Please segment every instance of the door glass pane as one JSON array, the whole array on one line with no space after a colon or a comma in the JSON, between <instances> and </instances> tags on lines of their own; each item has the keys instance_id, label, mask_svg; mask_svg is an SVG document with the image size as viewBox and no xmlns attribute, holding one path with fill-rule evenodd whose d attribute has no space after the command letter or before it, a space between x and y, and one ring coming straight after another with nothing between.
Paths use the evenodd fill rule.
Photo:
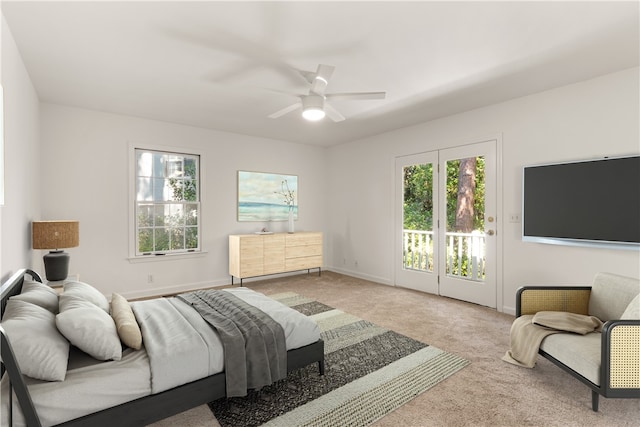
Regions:
<instances>
[{"instance_id":1,"label":"door glass pane","mask_svg":"<svg viewBox=\"0 0 640 427\"><path fill-rule=\"evenodd\" d=\"M403 269L433 272L433 191L433 164L419 164L403 167Z\"/></svg>"},{"instance_id":2,"label":"door glass pane","mask_svg":"<svg viewBox=\"0 0 640 427\"><path fill-rule=\"evenodd\" d=\"M483 281L485 276L485 236L484 229L485 161L484 157L473 157L469 158L446 161L446 228L445 233L446 255L446 275L476 281Z\"/></svg>"}]
</instances>

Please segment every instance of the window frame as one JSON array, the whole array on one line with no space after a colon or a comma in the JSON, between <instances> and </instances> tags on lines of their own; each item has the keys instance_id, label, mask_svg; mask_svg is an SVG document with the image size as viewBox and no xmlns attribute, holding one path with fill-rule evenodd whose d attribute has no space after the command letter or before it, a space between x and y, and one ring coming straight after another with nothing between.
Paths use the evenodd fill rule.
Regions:
<instances>
[{"instance_id":1,"label":"window frame","mask_svg":"<svg viewBox=\"0 0 640 427\"><path fill-rule=\"evenodd\" d=\"M186 147L179 147L149 144L143 144L130 142L128 150L129 158L129 237L129 262L135 262L160 261L167 258L174 259L202 256L207 253L203 248L202 232L203 228L202 221L204 186L204 175L203 171L204 155L200 150ZM197 204L198 214L197 228L198 242L197 248L193 249L174 250L166 251L138 252L138 211L137 188L137 150L165 153L171 155L181 155L198 157L197 173L198 177L197 189L198 193L198 200L194 202L183 201L188 204L193 203Z\"/></svg>"}]
</instances>

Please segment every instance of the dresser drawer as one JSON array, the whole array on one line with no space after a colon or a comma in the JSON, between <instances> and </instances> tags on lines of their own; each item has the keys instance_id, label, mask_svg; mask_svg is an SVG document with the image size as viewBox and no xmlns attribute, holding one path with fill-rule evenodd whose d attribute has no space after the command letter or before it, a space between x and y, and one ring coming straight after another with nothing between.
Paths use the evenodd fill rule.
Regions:
<instances>
[{"instance_id":1,"label":"dresser drawer","mask_svg":"<svg viewBox=\"0 0 640 427\"><path fill-rule=\"evenodd\" d=\"M322 255L322 245L306 245L304 246L296 246L292 247L286 246L285 259L294 258L317 256Z\"/></svg>"},{"instance_id":2,"label":"dresser drawer","mask_svg":"<svg viewBox=\"0 0 640 427\"><path fill-rule=\"evenodd\" d=\"M316 232L300 232L302 233L286 234L286 246L289 247L301 246L312 245L322 245L322 233Z\"/></svg>"},{"instance_id":3,"label":"dresser drawer","mask_svg":"<svg viewBox=\"0 0 640 427\"><path fill-rule=\"evenodd\" d=\"M322 255L316 256L297 258L289 258L285 260L286 265L285 266L287 271L304 270L302 269L320 268L322 265Z\"/></svg>"}]
</instances>

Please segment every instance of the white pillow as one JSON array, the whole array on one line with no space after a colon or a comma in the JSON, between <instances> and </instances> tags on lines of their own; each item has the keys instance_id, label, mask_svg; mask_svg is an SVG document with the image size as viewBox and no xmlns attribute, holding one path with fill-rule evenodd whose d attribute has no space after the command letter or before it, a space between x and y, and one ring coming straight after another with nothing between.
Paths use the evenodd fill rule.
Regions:
<instances>
[{"instance_id":1,"label":"white pillow","mask_svg":"<svg viewBox=\"0 0 640 427\"><path fill-rule=\"evenodd\" d=\"M59 331L76 347L98 360L120 360L122 356L122 346L113 320L109 314L91 302L73 295L68 295L64 293L60 298L60 312L56 317L55 321Z\"/></svg>"},{"instance_id":2,"label":"white pillow","mask_svg":"<svg viewBox=\"0 0 640 427\"><path fill-rule=\"evenodd\" d=\"M25 301L37 305L46 309L54 314L58 313L58 294L55 290L48 286L39 282L33 281L24 281L22 287L21 293L10 298L11 299Z\"/></svg>"},{"instance_id":3,"label":"white pillow","mask_svg":"<svg viewBox=\"0 0 640 427\"><path fill-rule=\"evenodd\" d=\"M629 304L621 316L621 319L625 319L640 320L640 294L638 294Z\"/></svg>"},{"instance_id":4,"label":"white pillow","mask_svg":"<svg viewBox=\"0 0 640 427\"><path fill-rule=\"evenodd\" d=\"M36 379L47 381L65 381L69 352L69 342L61 335L56 327L55 315L46 309L32 303L11 298L7 303L2 322L2 326L5 330L21 370L23 374Z\"/></svg>"},{"instance_id":5,"label":"white pillow","mask_svg":"<svg viewBox=\"0 0 640 427\"><path fill-rule=\"evenodd\" d=\"M115 322L118 334L123 344L136 350L140 350L142 343L142 338L141 331L128 301L123 297L117 293L113 293L111 303L111 315Z\"/></svg>"},{"instance_id":6,"label":"white pillow","mask_svg":"<svg viewBox=\"0 0 640 427\"><path fill-rule=\"evenodd\" d=\"M83 282L72 281L64 283L64 294L76 296L92 303L103 309L107 313L109 313L109 302L105 296L102 293L92 286Z\"/></svg>"}]
</instances>

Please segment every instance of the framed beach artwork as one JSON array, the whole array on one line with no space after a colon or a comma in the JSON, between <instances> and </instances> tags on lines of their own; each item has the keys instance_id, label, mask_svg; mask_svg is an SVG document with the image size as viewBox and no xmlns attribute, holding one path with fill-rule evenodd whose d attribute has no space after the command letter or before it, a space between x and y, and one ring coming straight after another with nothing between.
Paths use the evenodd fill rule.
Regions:
<instances>
[{"instance_id":1,"label":"framed beach artwork","mask_svg":"<svg viewBox=\"0 0 640 427\"><path fill-rule=\"evenodd\" d=\"M298 211L298 176L290 175L244 171L238 171L238 221L283 221L288 219L290 209L292 211L295 219L297 219Z\"/></svg>"}]
</instances>

